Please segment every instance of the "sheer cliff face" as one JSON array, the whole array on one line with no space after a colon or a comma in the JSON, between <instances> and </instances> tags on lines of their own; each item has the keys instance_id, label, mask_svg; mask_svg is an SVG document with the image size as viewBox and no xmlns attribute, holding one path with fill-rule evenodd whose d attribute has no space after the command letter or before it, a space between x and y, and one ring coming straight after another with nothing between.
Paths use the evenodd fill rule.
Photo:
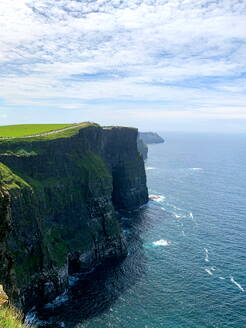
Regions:
<instances>
[{"instance_id":1,"label":"sheer cliff face","mask_svg":"<svg viewBox=\"0 0 246 328\"><path fill-rule=\"evenodd\" d=\"M6 144L0 144L0 167L1 186L0 193L0 252L1 264L4 257L5 262L0 271L0 281L13 299L20 300L21 295L22 306L27 309L34 304L40 304L49 301L66 289L68 275L76 272L87 271L108 259L126 256L126 246L115 214L116 210L131 210L147 202L148 197L146 185L146 180L143 161L137 150L137 130L126 128L103 128L94 126L81 129L77 135L67 138L43 141L16 143L10 143L6 148Z\"/></svg>"}]
</instances>

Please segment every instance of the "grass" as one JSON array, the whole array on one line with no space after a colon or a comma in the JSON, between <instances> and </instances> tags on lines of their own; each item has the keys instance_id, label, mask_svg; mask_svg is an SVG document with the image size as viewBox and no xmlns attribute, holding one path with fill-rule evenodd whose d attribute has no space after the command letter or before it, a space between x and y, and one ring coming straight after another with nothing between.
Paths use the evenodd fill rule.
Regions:
<instances>
[{"instance_id":1,"label":"grass","mask_svg":"<svg viewBox=\"0 0 246 328\"><path fill-rule=\"evenodd\" d=\"M0 307L0 328L28 328L28 326L22 323L23 317L23 316L20 311L16 310L14 307L7 305L9 306L4 306Z\"/></svg>"},{"instance_id":2,"label":"grass","mask_svg":"<svg viewBox=\"0 0 246 328\"><path fill-rule=\"evenodd\" d=\"M64 128L72 126L72 124L25 124L21 125L14 125L0 126L0 137L21 137L33 135L50 132L56 130L64 129Z\"/></svg>"},{"instance_id":3,"label":"grass","mask_svg":"<svg viewBox=\"0 0 246 328\"><path fill-rule=\"evenodd\" d=\"M21 125L23 128L19 129L20 125L5 126L0 126L0 143L7 144L17 143L22 142L26 142L45 141L52 140L60 138L68 138L78 133L83 128L94 126L95 127L99 127L99 125L95 123L87 122L75 124L45 124ZM5 129L5 136L2 134ZM12 139L3 139L5 138L14 138ZM19 135L17 135L17 131L19 131ZM52 132L48 134L44 134L48 132ZM35 126L36 129L34 133ZM25 127L27 127L25 131Z\"/></svg>"},{"instance_id":4,"label":"grass","mask_svg":"<svg viewBox=\"0 0 246 328\"><path fill-rule=\"evenodd\" d=\"M16 189L20 189L24 187L31 189L31 186L20 177L15 174L6 166L2 163L0 161L0 179L1 183L7 190Z\"/></svg>"}]
</instances>

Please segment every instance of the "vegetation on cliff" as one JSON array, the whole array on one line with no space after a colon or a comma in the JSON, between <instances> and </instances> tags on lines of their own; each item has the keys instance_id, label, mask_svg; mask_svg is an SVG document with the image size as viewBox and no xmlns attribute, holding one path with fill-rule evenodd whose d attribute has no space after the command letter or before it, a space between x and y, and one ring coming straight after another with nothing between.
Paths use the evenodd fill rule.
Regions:
<instances>
[{"instance_id":1,"label":"vegetation on cliff","mask_svg":"<svg viewBox=\"0 0 246 328\"><path fill-rule=\"evenodd\" d=\"M68 275L78 272L87 272L106 260L114 258L123 258L127 253L123 235L118 222L116 211L134 209L148 201L148 197L143 160L137 150L137 129L114 127L103 128L93 123L81 123L68 129L44 135L11 139L1 139L0 147L0 232L4 232L0 241L0 281L15 304L27 311L34 305L44 304L51 301L68 287Z\"/></svg>"},{"instance_id":2,"label":"vegetation on cliff","mask_svg":"<svg viewBox=\"0 0 246 328\"><path fill-rule=\"evenodd\" d=\"M21 143L25 143L25 144L33 142L53 140L61 138L68 138L72 136L77 134L83 128L95 126L99 126L98 124L89 122L81 122L83 123L69 124L42 124L24 125L0 126L0 143L4 144L9 147L11 147L11 144Z\"/></svg>"},{"instance_id":3,"label":"vegetation on cliff","mask_svg":"<svg viewBox=\"0 0 246 328\"><path fill-rule=\"evenodd\" d=\"M13 307L11 306L3 306L1 307L0 308L0 328L28 328L25 324L21 323L23 322L23 317L22 313Z\"/></svg>"},{"instance_id":4,"label":"vegetation on cliff","mask_svg":"<svg viewBox=\"0 0 246 328\"><path fill-rule=\"evenodd\" d=\"M24 124L22 125L16 125L0 126L0 137L21 137L33 135L50 132L53 131L63 129L71 126L71 124Z\"/></svg>"}]
</instances>

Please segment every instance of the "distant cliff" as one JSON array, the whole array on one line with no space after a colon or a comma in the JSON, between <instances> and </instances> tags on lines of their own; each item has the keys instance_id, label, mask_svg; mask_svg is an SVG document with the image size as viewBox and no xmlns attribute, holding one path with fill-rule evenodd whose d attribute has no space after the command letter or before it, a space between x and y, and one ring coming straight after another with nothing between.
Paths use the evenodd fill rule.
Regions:
<instances>
[{"instance_id":1,"label":"distant cliff","mask_svg":"<svg viewBox=\"0 0 246 328\"><path fill-rule=\"evenodd\" d=\"M164 139L156 133L152 132L139 132L139 138L146 144L163 143L164 141Z\"/></svg>"},{"instance_id":2,"label":"distant cliff","mask_svg":"<svg viewBox=\"0 0 246 328\"><path fill-rule=\"evenodd\" d=\"M94 124L78 129L74 135L69 130L69 136L62 136L11 140L0 142L0 281L11 299L25 310L30 309L34 304L38 305L51 301L68 287L68 275L78 272L87 272L107 259L124 257L127 253L125 242L117 218L117 212L121 210L133 210L147 202L148 196L143 159L137 149L137 129L116 127L104 128Z\"/></svg>"},{"instance_id":3,"label":"distant cliff","mask_svg":"<svg viewBox=\"0 0 246 328\"><path fill-rule=\"evenodd\" d=\"M138 134L137 144L138 150L140 154L141 154L144 160L146 160L148 156L148 146L144 143L142 139L141 140Z\"/></svg>"},{"instance_id":4,"label":"distant cliff","mask_svg":"<svg viewBox=\"0 0 246 328\"><path fill-rule=\"evenodd\" d=\"M139 132L138 134L137 145L139 153L141 154L144 160L146 160L148 156L148 144L161 143L165 142L163 141L165 140L156 133L152 132Z\"/></svg>"}]
</instances>

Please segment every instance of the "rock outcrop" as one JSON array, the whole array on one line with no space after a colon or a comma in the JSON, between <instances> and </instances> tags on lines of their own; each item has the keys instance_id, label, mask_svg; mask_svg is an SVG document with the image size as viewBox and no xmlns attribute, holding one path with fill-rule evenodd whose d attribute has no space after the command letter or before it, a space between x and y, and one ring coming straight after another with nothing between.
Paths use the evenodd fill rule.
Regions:
<instances>
[{"instance_id":1,"label":"rock outcrop","mask_svg":"<svg viewBox=\"0 0 246 328\"><path fill-rule=\"evenodd\" d=\"M125 242L117 218L117 212L133 210L147 202L148 194L143 160L137 149L137 130L131 128L103 127L93 124L81 129L76 134L66 138L55 138L51 140L41 140L37 139L8 141L0 143L0 265L0 284L3 284L8 296L19 306L26 310L30 309L33 305L41 305L52 300L68 287L68 276L77 272L87 272L107 260L122 258L127 254Z\"/></svg>"},{"instance_id":2,"label":"rock outcrop","mask_svg":"<svg viewBox=\"0 0 246 328\"><path fill-rule=\"evenodd\" d=\"M163 143L164 141L164 139L156 133L154 132L139 132L139 138L146 144Z\"/></svg>"}]
</instances>

